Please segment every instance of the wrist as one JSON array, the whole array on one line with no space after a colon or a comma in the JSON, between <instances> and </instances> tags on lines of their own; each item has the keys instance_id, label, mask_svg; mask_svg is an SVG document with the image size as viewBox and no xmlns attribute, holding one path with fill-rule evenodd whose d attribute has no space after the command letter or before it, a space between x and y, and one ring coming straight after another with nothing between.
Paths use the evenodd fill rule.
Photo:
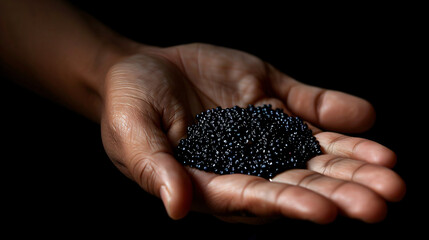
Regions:
<instances>
[{"instance_id":1,"label":"wrist","mask_svg":"<svg viewBox=\"0 0 429 240\"><path fill-rule=\"evenodd\" d=\"M91 114L90 118L97 122L100 122L104 104L109 96L108 95L106 89L106 81L108 78L108 74L111 70L113 66L123 61L124 59L137 54L149 55L167 58L163 49L155 46L145 45L131 40L115 34L109 31L110 37L104 36L100 41L102 42L94 55L93 65L90 70L86 81L85 81L87 88L93 97L95 98L94 105L91 109Z\"/></svg>"},{"instance_id":2,"label":"wrist","mask_svg":"<svg viewBox=\"0 0 429 240\"><path fill-rule=\"evenodd\" d=\"M81 80L81 83L87 93L88 101L86 106L80 106L85 109L80 109L82 114L96 122L100 122L102 109L104 102L104 91L106 75L111 67L123 59L136 53L140 49L142 45L129 39L123 37L115 33L103 26L95 22L92 27L97 40L94 46L93 51L87 64L77 63L85 69L75 68L77 69L76 73L81 76L75 76Z\"/></svg>"}]
</instances>

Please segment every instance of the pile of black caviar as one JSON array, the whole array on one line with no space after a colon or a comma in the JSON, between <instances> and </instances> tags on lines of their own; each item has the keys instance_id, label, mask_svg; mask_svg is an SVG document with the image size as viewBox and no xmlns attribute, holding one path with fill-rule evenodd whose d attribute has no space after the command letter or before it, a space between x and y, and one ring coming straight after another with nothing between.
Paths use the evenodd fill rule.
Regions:
<instances>
[{"instance_id":1,"label":"pile of black caviar","mask_svg":"<svg viewBox=\"0 0 429 240\"><path fill-rule=\"evenodd\" d=\"M187 128L187 138L181 140L175 151L175 156L182 164L205 171L220 174L229 174L238 173L258 176L269 179L281 172L296 168L305 168L308 160L322 153L318 142L307 125L301 118L288 116L281 108L273 110L271 105L256 106L250 105L246 108L235 107L222 109L221 107L210 109L197 115L195 123Z\"/></svg>"}]
</instances>

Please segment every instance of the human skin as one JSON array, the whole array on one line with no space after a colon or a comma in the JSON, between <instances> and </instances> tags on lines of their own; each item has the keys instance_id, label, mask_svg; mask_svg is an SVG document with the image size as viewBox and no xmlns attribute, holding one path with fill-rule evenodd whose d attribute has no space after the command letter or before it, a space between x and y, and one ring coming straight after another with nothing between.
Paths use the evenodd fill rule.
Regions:
<instances>
[{"instance_id":1,"label":"human skin","mask_svg":"<svg viewBox=\"0 0 429 240\"><path fill-rule=\"evenodd\" d=\"M52 99L100 124L104 148L110 159L121 172L140 185L142 189L162 199L168 215L174 219L181 219L191 210L215 215L224 220L251 223L259 223L277 217L303 219L321 223L333 221L338 213L367 222L377 222L384 218L386 211L386 201L399 201L405 193L405 183L392 169L397 158L391 150L370 140L342 135L368 130L375 120L375 113L371 104L360 98L340 92L307 85L291 78L257 57L237 50L199 43L162 48L135 42L118 35L91 17L61 1L6 1L0 2L0 59L2 70L22 85ZM210 108L239 106L244 107L248 105L272 104L274 108L281 108L290 115L302 117L311 127L321 145L323 154L310 160L307 169L291 170L281 173L270 181L262 178L240 174L218 175L182 166L172 155L173 149L186 134L186 128L197 113Z\"/></svg>"}]
</instances>

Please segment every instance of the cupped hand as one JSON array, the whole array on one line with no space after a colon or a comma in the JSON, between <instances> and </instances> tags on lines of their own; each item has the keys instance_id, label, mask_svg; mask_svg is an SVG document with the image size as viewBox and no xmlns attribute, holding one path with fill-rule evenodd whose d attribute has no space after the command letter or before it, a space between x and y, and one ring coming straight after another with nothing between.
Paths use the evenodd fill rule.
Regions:
<instances>
[{"instance_id":1,"label":"cupped hand","mask_svg":"<svg viewBox=\"0 0 429 240\"><path fill-rule=\"evenodd\" d=\"M401 178L389 168L395 164L395 154L387 148L375 142L360 138L350 137L335 132L359 132L368 129L373 123L375 116L373 108L367 101L341 92L305 85L280 72L270 65L249 54L235 50L204 44L191 44L167 48L143 47L133 55L124 59L112 66L105 80L103 96L104 106L101 120L103 144L108 155L118 169L150 193L161 198L170 217L177 219L184 217L190 209L216 215L225 220L256 223L278 216L309 220L320 223L332 221L338 213L368 222L375 222L383 219L386 211L386 201L399 201L405 193L405 185ZM290 115L299 116L308 122L322 147L323 154L310 160L307 169L290 170L279 174L270 180L241 174L218 175L182 166L173 156L173 149L186 134L187 127L198 112L215 107L247 106L249 104L257 105L272 104L274 108L281 108Z\"/></svg>"}]
</instances>

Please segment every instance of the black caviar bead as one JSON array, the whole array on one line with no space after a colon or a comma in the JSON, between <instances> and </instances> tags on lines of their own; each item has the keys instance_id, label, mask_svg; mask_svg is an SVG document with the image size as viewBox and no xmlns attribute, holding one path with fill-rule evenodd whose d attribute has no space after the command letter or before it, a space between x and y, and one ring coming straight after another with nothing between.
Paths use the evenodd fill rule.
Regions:
<instances>
[{"instance_id":1,"label":"black caviar bead","mask_svg":"<svg viewBox=\"0 0 429 240\"><path fill-rule=\"evenodd\" d=\"M258 176L266 178L271 178L281 172L295 168L305 168L308 160L322 153L319 143L303 120L297 117L288 116L281 108L273 110L270 104L256 107L250 104L247 108L236 107L223 109L219 107L202 112L196 116L196 122L187 128L187 138L181 139L175 151L175 157L184 165L219 174L229 174L238 173Z\"/></svg>"}]
</instances>

